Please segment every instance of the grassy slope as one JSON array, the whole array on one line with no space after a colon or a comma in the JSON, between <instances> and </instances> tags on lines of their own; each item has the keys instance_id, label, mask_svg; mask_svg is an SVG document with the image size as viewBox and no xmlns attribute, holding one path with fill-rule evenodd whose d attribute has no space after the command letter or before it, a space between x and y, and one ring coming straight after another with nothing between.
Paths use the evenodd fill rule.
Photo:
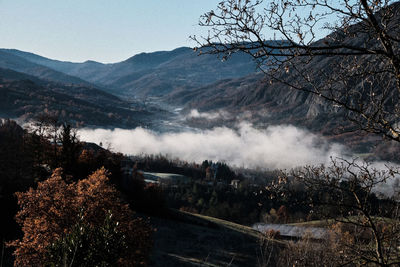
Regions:
<instances>
[{"instance_id":1,"label":"grassy slope","mask_svg":"<svg viewBox=\"0 0 400 267\"><path fill-rule=\"evenodd\" d=\"M257 266L258 254L260 250L259 242L260 234L252 228L226 221L210 217L178 211L172 211L171 219L151 218L152 226L158 229L154 236L154 247L152 256L150 266L252 266Z\"/></svg>"}]
</instances>

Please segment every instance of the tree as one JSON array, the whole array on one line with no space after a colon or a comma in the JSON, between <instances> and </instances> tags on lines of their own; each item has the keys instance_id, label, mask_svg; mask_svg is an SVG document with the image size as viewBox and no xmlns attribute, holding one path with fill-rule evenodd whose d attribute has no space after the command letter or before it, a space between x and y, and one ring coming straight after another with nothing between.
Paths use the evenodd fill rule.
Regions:
<instances>
[{"instance_id":1,"label":"tree","mask_svg":"<svg viewBox=\"0 0 400 267\"><path fill-rule=\"evenodd\" d=\"M95 172L86 179L68 184L62 179L61 169L57 169L48 180L38 183L37 189L30 188L26 193L16 193L21 208L16 217L18 223L22 226L23 236L21 240L15 240L9 244L15 248L15 266L42 266L56 259L50 255L63 255L71 240L82 242L89 237L97 238L99 242L80 247L79 255L87 255L88 251L99 253L103 249L103 254L107 254L108 246L100 247L107 244L106 240L111 233L111 240L120 233L125 236L124 243L127 248L118 252L115 258L118 262L107 262L111 265L139 265L145 263L151 247L151 229L141 218L135 218L133 213L128 206L122 202L115 188L108 184L107 171L103 168ZM74 262L75 266L82 266L83 263L76 262L68 257L76 254L68 254L66 261ZM101 234L101 229L105 230L114 226L117 232L111 229L108 233ZM76 225L85 228L84 233L77 232ZM111 213L112 217L108 218Z\"/></svg>"},{"instance_id":2,"label":"tree","mask_svg":"<svg viewBox=\"0 0 400 267\"><path fill-rule=\"evenodd\" d=\"M199 25L210 28L208 36L202 37L192 37L201 47L200 52L221 54L226 58L238 51L250 54L270 80L271 85L298 90L315 96L314 101L327 100L332 111L342 110L345 116L356 125L358 129L382 135L396 141L400 141L399 115L400 105L400 35L400 3L390 0L342 0L338 1L324 0L275 0L271 1L257 0L225 0L220 3L215 11L211 11L203 15ZM327 33L326 37L320 40L320 32Z\"/></svg>"},{"instance_id":3,"label":"tree","mask_svg":"<svg viewBox=\"0 0 400 267\"><path fill-rule=\"evenodd\" d=\"M369 163L361 163L354 160L350 161L344 160L338 161L334 160L330 166L308 166L293 172L286 180L289 184L298 180L305 186L303 194L305 194L307 199L304 203L311 206L314 213L318 213L318 217L328 219L329 224L333 225L334 245L341 248L341 262L348 264L391 266L396 266L400 264L400 255L398 251L400 244L400 204L395 191L389 192L388 182L397 179L399 173L392 170L380 170L371 167ZM286 194L291 194L290 185L286 186Z\"/></svg>"},{"instance_id":4,"label":"tree","mask_svg":"<svg viewBox=\"0 0 400 267\"><path fill-rule=\"evenodd\" d=\"M48 154L45 157L49 162L53 169L59 167L58 143L60 138L61 122L60 123L58 112L53 113L45 112L38 115L35 122L33 126L32 132L38 135L42 139L48 140L53 144L50 146L48 151L44 151Z\"/></svg>"},{"instance_id":5,"label":"tree","mask_svg":"<svg viewBox=\"0 0 400 267\"><path fill-rule=\"evenodd\" d=\"M60 156L61 166L66 173L70 175L76 173L75 169L77 168L78 162L79 154L81 150L81 145L78 140L76 136L76 131L73 130L69 124L64 123L61 130L60 137L61 144L62 146Z\"/></svg>"},{"instance_id":6,"label":"tree","mask_svg":"<svg viewBox=\"0 0 400 267\"><path fill-rule=\"evenodd\" d=\"M215 11L211 11L203 15L200 20L200 25L210 28L208 36L192 38L201 46L200 52L221 54L224 59L236 52L245 52L253 57L270 82L267 89L273 88L298 90L311 97L311 101L328 103L327 111L340 113L358 129L400 142L400 26L400 3L390 0L274 0L270 1L258 0L225 0L220 3ZM395 179L399 172L396 168L389 166L384 171L373 168L368 163L362 164L355 160L334 160L330 166L310 166L290 174L306 186L304 191L309 197L309 203L314 209L351 227L357 242L344 238L339 244L346 255L344 263L351 264L368 264L384 266L399 264L398 249L400 236L399 227L399 203L395 196L375 195L380 186L386 186ZM282 190L286 185L277 184L278 190ZM321 37L320 32L327 34L323 39L317 40Z\"/></svg>"}]
</instances>

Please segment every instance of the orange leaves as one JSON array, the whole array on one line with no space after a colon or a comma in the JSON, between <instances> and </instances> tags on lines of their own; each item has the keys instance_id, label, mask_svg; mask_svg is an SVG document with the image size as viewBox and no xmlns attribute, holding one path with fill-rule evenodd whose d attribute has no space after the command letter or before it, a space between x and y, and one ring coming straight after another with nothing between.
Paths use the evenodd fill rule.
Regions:
<instances>
[{"instance_id":1,"label":"orange leaves","mask_svg":"<svg viewBox=\"0 0 400 267\"><path fill-rule=\"evenodd\" d=\"M117 223L119 231L123 232L126 236L131 249L142 251L140 257L131 255L125 258L132 262L137 261L141 262L145 260L151 244L150 239L151 228L143 220L133 218L134 214L126 204L122 203L117 191L114 187L108 184L107 170L101 168L85 179L77 182L68 184L62 178L62 169L56 169L48 180L38 183L37 189L30 189L24 193L16 193L21 209L16 216L17 222L22 225L24 235L22 239L14 241L10 245L16 247L15 254L16 258L15 265L22 266L43 265L46 258L48 247L59 238L70 232L73 227L78 221L82 215L85 223L93 227L97 227L103 224L107 215L111 212L113 220Z\"/></svg>"}]
</instances>

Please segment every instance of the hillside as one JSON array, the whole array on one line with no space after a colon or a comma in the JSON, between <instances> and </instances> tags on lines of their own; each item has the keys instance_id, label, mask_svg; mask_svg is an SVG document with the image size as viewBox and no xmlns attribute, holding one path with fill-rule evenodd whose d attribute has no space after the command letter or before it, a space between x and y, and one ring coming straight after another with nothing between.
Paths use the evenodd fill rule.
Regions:
<instances>
[{"instance_id":1,"label":"hillside","mask_svg":"<svg viewBox=\"0 0 400 267\"><path fill-rule=\"evenodd\" d=\"M151 114L124 101L115 96L95 88L76 85L68 85L49 82L21 73L5 69L0 69L0 92L2 97L0 99L0 116L5 117L18 118L25 121L35 118L40 114L44 112L58 115L59 119L81 126L124 127L133 127L144 124Z\"/></svg>"},{"instance_id":2,"label":"hillside","mask_svg":"<svg viewBox=\"0 0 400 267\"><path fill-rule=\"evenodd\" d=\"M173 216L169 219L151 218L152 225L157 229L154 235L154 245L153 252L151 256L150 266L257 266L257 261L260 260L260 246L259 241L261 234L251 228L215 218L185 212L175 211L171 211Z\"/></svg>"},{"instance_id":3,"label":"hillside","mask_svg":"<svg viewBox=\"0 0 400 267\"><path fill-rule=\"evenodd\" d=\"M58 71L49 67L39 64L35 63L34 61L30 61L18 55L18 53L14 53L15 50L0 49L0 68L12 70L30 75L47 81L58 82L60 83L71 84L90 86L91 84L77 77L72 76Z\"/></svg>"}]
</instances>

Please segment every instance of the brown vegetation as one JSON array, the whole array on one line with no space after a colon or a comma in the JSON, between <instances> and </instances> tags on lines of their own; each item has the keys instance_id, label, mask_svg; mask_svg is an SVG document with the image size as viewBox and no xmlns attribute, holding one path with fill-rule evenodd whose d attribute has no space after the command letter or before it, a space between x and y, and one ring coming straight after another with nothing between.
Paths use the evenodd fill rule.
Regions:
<instances>
[{"instance_id":1,"label":"brown vegetation","mask_svg":"<svg viewBox=\"0 0 400 267\"><path fill-rule=\"evenodd\" d=\"M134 213L130 210L127 204L123 204L115 188L108 184L107 171L103 168L95 172L86 179L68 184L62 178L61 169L56 169L48 180L38 183L37 189L30 188L26 193L17 193L18 201L21 208L17 215L17 222L21 224L24 235L22 239L13 241L9 244L15 248L15 266L28 266L43 265L50 260L48 253L49 246L70 232L79 221L79 215L82 214L83 221L90 226L99 227L103 224L108 214L112 213L112 219L119 224L117 229L126 236L126 242L127 248L118 255L118 263L127 266L145 264L151 247L151 229L143 219L133 217ZM111 266L117 262L110 262Z\"/></svg>"}]
</instances>

